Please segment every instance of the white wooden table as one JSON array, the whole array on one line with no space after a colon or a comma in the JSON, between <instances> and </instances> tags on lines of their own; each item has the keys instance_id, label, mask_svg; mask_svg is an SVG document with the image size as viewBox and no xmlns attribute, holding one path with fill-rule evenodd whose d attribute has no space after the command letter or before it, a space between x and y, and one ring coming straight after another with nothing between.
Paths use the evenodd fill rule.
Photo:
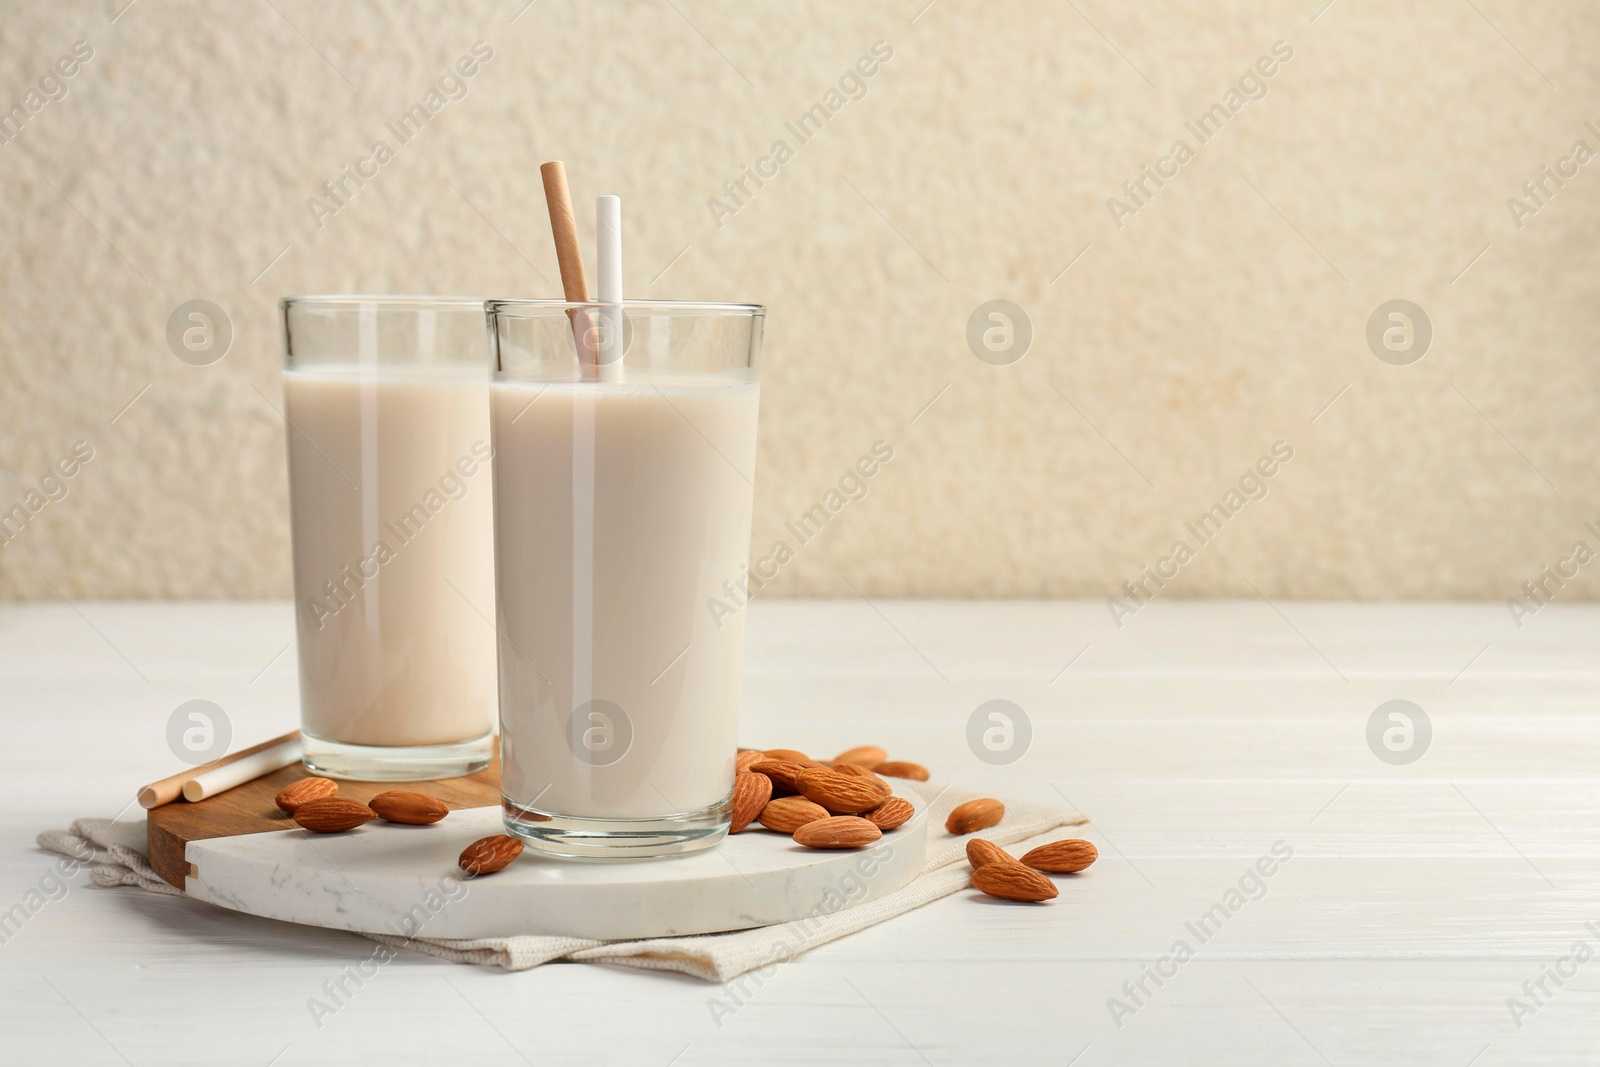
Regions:
<instances>
[{"instance_id":1,"label":"white wooden table","mask_svg":"<svg viewBox=\"0 0 1600 1067\"><path fill-rule=\"evenodd\" d=\"M671 975L557 964L514 975L405 954L375 974L319 1029L305 1004L372 952L359 937L277 924L179 899L75 883L0 943L0 1062L97 1064L608 1063L1011 1063L1512 1064L1600 1062L1600 962L1568 958L1577 942L1600 954L1600 607L1551 605L1517 631L1503 605L1338 605L1157 602L1118 631L1100 603L758 602L751 608L745 742L828 752L871 741L931 765L940 776L1008 796L1069 801L1089 814L1103 859L1046 907L1021 907L960 894L726 989ZM60 604L0 608L0 912L23 900L52 864L32 843L37 830L123 809L136 784L171 765L163 727L176 704L201 696L225 708L241 741L268 736L292 724L296 699L290 610L286 604ZM968 716L989 699L1013 700L1032 721L1032 747L1012 766L990 766L967 748ZM1433 724L1427 754L1407 766L1380 761L1366 741L1368 717L1391 698L1415 701ZM1191 926L1243 879L1251 895L1201 942ZM1293 852L1257 890L1249 871L1277 843ZM1181 938L1194 954L1180 964L1168 955Z\"/></svg>"}]
</instances>

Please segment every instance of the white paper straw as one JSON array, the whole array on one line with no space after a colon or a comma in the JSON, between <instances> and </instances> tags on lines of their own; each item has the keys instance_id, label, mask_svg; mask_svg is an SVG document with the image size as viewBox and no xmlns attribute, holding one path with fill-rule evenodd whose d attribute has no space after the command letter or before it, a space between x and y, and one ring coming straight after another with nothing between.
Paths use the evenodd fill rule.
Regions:
<instances>
[{"instance_id":1,"label":"white paper straw","mask_svg":"<svg viewBox=\"0 0 1600 1067\"><path fill-rule=\"evenodd\" d=\"M302 745L298 737L189 779L183 784L182 792L185 799L192 802L202 800L300 761L302 756Z\"/></svg>"},{"instance_id":2,"label":"white paper straw","mask_svg":"<svg viewBox=\"0 0 1600 1067\"><path fill-rule=\"evenodd\" d=\"M601 380L616 380L621 377L623 352L622 279L622 222L620 198L614 195L603 195L597 198L597 281L603 328L599 359Z\"/></svg>"}]
</instances>

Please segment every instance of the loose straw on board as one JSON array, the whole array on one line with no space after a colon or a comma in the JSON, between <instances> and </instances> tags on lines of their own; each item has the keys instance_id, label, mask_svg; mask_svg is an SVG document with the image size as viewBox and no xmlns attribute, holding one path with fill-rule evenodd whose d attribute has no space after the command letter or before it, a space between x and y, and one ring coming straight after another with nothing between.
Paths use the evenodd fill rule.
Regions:
<instances>
[{"instance_id":1,"label":"loose straw on board","mask_svg":"<svg viewBox=\"0 0 1600 1067\"><path fill-rule=\"evenodd\" d=\"M223 788L229 788L286 766L300 759L300 731L296 730L200 766L191 768L149 784L139 791L137 798L142 807L148 809L171 803L184 793L186 784L223 768L227 768L260 755L264 760L252 760L246 767L254 773ZM211 787L202 795L210 795L219 790L215 778L210 780ZM276 762L275 766L264 765Z\"/></svg>"},{"instance_id":2,"label":"loose straw on board","mask_svg":"<svg viewBox=\"0 0 1600 1067\"><path fill-rule=\"evenodd\" d=\"M296 736L255 752L225 765L194 774L181 786L184 800L197 802L302 761L303 752L300 739Z\"/></svg>"}]
</instances>

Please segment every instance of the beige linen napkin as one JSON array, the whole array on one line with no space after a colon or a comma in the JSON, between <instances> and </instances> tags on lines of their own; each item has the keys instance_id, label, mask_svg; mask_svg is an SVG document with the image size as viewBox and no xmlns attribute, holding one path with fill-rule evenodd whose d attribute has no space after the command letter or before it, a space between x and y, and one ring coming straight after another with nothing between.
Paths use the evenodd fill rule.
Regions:
<instances>
[{"instance_id":1,"label":"beige linen napkin","mask_svg":"<svg viewBox=\"0 0 1600 1067\"><path fill-rule=\"evenodd\" d=\"M746 972L770 966L813 948L899 915L967 887L969 879L964 846L971 836L981 836L1002 845L1025 841L1059 827L1084 824L1086 817L1054 806L1007 801L1004 821L978 835L952 838L942 827L952 807L979 794L951 787L912 782L929 807L930 824L926 862L922 873L905 888L858 906L829 911L820 906L814 916L787 923L729 933L611 942L570 937L528 935L470 940L413 938L377 934L361 935L397 949L408 948L451 961L522 970L556 960L613 964L643 969L676 971L714 982L724 982ZM102 887L129 885L168 895L184 895L150 869L145 854L145 823L100 819L80 819L67 831L46 831L37 836L40 847L83 861L89 855L91 881Z\"/></svg>"}]
</instances>

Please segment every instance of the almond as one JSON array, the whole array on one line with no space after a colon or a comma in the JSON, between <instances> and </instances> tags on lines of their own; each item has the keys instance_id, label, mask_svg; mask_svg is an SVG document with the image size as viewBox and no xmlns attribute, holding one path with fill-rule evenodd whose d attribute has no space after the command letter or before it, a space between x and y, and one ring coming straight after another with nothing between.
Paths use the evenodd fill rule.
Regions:
<instances>
[{"instance_id":1,"label":"almond","mask_svg":"<svg viewBox=\"0 0 1600 1067\"><path fill-rule=\"evenodd\" d=\"M471 877L493 873L506 867L523 851L524 845L520 839L506 835L495 835L482 838L469 845L459 856L458 866Z\"/></svg>"},{"instance_id":2,"label":"almond","mask_svg":"<svg viewBox=\"0 0 1600 1067\"><path fill-rule=\"evenodd\" d=\"M352 799L343 797L331 796L300 803L293 816L295 822L309 831L320 833L333 833L352 829L377 817L375 812L368 806Z\"/></svg>"},{"instance_id":3,"label":"almond","mask_svg":"<svg viewBox=\"0 0 1600 1067\"><path fill-rule=\"evenodd\" d=\"M959 835L967 834L996 825L1004 816L1005 809L1002 802L991 798L981 798L967 801L956 806L947 817L946 828L949 833Z\"/></svg>"},{"instance_id":4,"label":"almond","mask_svg":"<svg viewBox=\"0 0 1600 1067\"><path fill-rule=\"evenodd\" d=\"M1058 892L1054 884L1042 874L1014 860L1005 860L985 863L973 871L971 879L972 886L991 896L1017 901L1030 902L1039 902L1056 897Z\"/></svg>"},{"instance_id":5,"label":"almond","mask_svg":"<svg viewBox=\"0 0 1600 1067\"><path fill-rule=\"evenodd\" d=\"M834 816L805 824L795 831L793 837L796 842L807 847L838 849L861 847L881 839L882 831L866 819L854 816Z\"/></svg>"},{"instance_id":6,"label":"almond","mask_svg":"<svg viewBox=\"0 0 1600 1067\"><path fill-rule=\"evenodd\" d=\"M786 834L792 834L803 825L830 817L828 810L800 796L788 796L774 799L767 803L760 813L759 820L763 827Z\"/></svg>"},{"instance_id":7,"label":"almond","mask_svg":"<svg viewBox=\"0 0 1600 1067\"><path fill-rule=\"evenodd\" d=\"M922 765L907 761L887 761L878 764L872 768L877 774L889 777L894 777L920 781L928 781L930 776L929 771Z\"/></svg>"},{"instance_id":8,"label":"almond","mask_svg":"<svg viewBox=\"0 0 1600 1067\"><path fill-rule=\"evenodd\" d=\"M765 750L766 758L784 760L804 765L812 762L809 756L798 750L783 748Z\"/></svg>"},{"instance_id":9,"label":"almond","mask_svg":"<svg viewBox=\"0 0 1600 1067\"><path fill-rule=\"evenodd\" d=\"M382 819L392 822L417 825L425 825L438 822L448 814L449 808L444 802L433 796L424 793L400 790L391 790L374 796L367 804Z\"/></svg>"},{"instance_id":10,"label":"almond","mask_svg":"<svg viewBox=\"0 0 1600 1067\"><path fill-rule=\"evenodd\" d=\"M915 808L909 801L899 797L890 797L883 804L862 816L884 831L895 829L907 822L915 813Z\"/></svg>"},{"instance_id":11,"label":"almond","mask_svg":"<svg viewBox=\"0 0 1600 1067\"><path fill-rule=\"evenodd\" d=\"M891 794L892 790L887 781L877 775L869 769L859 764L840 762L831 765L829 768L839 773L863 779L872 783L885 795Z\"/></svg>"},{"instance_id":12,"label":"almond","mask_svg":"<svg viewBox=\"0 0 1600 1067\"><path fill-rule=\"evenodd\" d=\"M276 806L286 814L293 815L300 805L312 800L335 796L340 788L337 783L329 779L321 777L306 777L292 783L279 792L275 799Z\"/></svg>"},{"instance_id":13,"label":"almond","mask_svg":"<svg viewBox=\"0 0 1600 1067\"><path fill-rule=\"evenodd\" d=\"M873 782L824 767L803 769L796 777L797 791L808 799L819 804L836 815L859 813L877 808L883 803L885 794Z\"/></svg>"},{"instance_id":14,"label":"almond","mask_svg":"<svg viewBox=\"0 0 1600 1067\"><path fill-rule=\"evenodd\" d=\"M754 763L759 762L767 758L760 750L740 750L736 756L736 772L748 771Z\"/></svg>"},{"instance_id":15,"label":"almond","mask_svg":"<svg viewBox=\"0 0 1600 1067\"><path fill-rule=\"evenodd\" d=\"M765 775L751 772L736 773L732 799L732 820L729 833L739 833L758 817L772 797L773 781Z\"/></svg>"},{"instance_id":16,"label":"almond","mask_svg":"<svg viewBox=\"0 0 1600 1067\"><path fill-rule=\"evenodd\" d=\"M966 844L966 854L971 867L975 870L987 864L997 862L1016 862L1014 858L1002 848L989 840L980 838L973 838Z\"/></svg>"},{"instance_id":17,"label":"almond","mask_svg":"<svg viewBox=\"0 0 1600 1067\"><path fill-rule=\"evenodd\" d=\"M796 779L799 773L806 768L801 764L792 761L767 758L756 762L747 769L751 772L763 774L772 781L776 793L792 794L798 792Z\"/></svg>"},{"instance_id":18,"label":"almond","mask_svg":"<svg viewBox=\"0 0 1600 1067\"><path fill-rule=\"evenodd\" d=\"M1079 838L1054 842L1036 847L1021 857L1020 862L1029 867L1042 871L1058 873L1073 873L1084 870L1095 862L1098 856L1097 847L1091 842Z\"/></svg>"},{"instance_id":19,"label":"almond","mask_svg":"<svg viewBox=\"0 0 1600 1067\"><path fill-rule=\"evenodd\" d=\"M888 753L881 747L867 745L849 749L835 757L834 763L856 764L871 769L888 759Z\"/></svg>"}]
</instances>

